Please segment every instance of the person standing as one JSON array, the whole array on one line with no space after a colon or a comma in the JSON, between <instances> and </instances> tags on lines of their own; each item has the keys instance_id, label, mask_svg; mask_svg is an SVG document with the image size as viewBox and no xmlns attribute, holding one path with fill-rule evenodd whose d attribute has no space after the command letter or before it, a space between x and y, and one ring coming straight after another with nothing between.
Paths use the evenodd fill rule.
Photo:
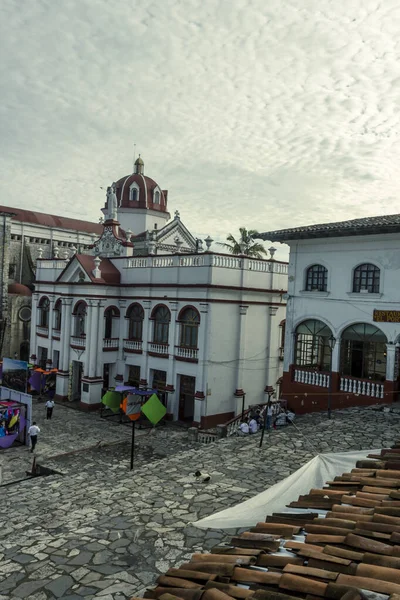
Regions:
<instances>
[{"instance_id":1,"label":"person standing","mask_svg":"<svg viewBox=\"0 0 400 600\"><path fill-rule=\"evenodd\" d=\"M37 443L38 433L40 433L40 429L34 421L31 427L29 428L28 433L30 437L31 443L31 453L33 453Z\"/></svg>"},{"instance_id":2,"label":"person standing","mask_svg":"<svg viewBox=\"0 0 400 600\"><path fill-rule=\"evenodd\" d=\"M266 412L266 429L270 429L271 428L273 413L273 406L271 401L269 401L267 405Z\"/></svg>"},{"instance_id":3,"label":"person standing","mask_svg":"<svg viewBox=\"0 0 400 600\"><path fill-rule=\"evenodd\" d=\"M54 405L54 401L50 399L48 399L45 405L47 410L47 420L49 420L53 417L52 416Z\"/></svg>"}]
</instances>

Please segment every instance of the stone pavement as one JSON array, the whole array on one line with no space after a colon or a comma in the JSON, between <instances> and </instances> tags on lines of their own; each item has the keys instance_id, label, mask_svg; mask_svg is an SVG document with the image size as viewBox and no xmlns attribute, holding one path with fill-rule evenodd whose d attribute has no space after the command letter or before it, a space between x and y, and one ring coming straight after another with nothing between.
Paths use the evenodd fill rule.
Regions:
<instances>
[{"instance_id":1,"label":"stone pavement","mask_svg":"<svg viewBox=\"0 0 400 600\"><path fill-rule=\"evenodd\" d=\"M399 437L400 413L385 413L369 408L334 411L331 422L324 414L306 415L297 419L296 426L270 432L263 448L258 449L259 437L234 438L207 445L187 444L184 431L173 428L158 428L152 436L143 431L137 440L137 458L134 471L129 471L129 430L117 434L125 438L116 444L46 459L46 465L64 474L39 478L0 488L2 527L0 539L0 600L27 598L34 600L97 598L105 600L122 600L141 593L164 571L189 559L194 551L207 550L234 532L195 529L191 522L249 498L290 474L313 457L316 452L340 451L388 447ZM212 481L206 485L196 482L192 474L199 468L212 474ZM76 419L92 429L92 440L98 416L77 414ZM114 426L109 422L102 430L104 436L115 437ZM78 447L72 428L67 437L72 446Z\"/></svg>"}]
</instances>

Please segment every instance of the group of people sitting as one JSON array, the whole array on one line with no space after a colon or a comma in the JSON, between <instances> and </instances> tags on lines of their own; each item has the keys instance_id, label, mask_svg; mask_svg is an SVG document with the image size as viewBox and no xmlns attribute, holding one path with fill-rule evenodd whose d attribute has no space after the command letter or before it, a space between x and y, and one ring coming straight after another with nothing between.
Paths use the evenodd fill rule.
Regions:
<instances>
[{"instance_id":1,"label":"group of people sitting","mask_svg":"<svg viewBox=\"0 0 400 600\"><path fill-rule=\"evenodd\" d=\"M257 408L250 413L250 417L245 417L239 426L238 435L243 436L256 433L264 426L267 430L271 428L271 426L275 429L279 426L290 424L292 424L295 418L295 413L288 408L284 408L278 403L278 411L276 411L276 405L269 401L264 409Z\"/></svg>"}]
</instances>

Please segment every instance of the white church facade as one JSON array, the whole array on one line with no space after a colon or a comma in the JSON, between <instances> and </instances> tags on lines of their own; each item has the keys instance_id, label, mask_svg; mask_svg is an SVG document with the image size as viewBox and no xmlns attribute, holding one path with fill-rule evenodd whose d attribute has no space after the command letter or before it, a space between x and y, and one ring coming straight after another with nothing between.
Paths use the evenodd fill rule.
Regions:
<instances>
[{"instance_id":1,"label":"white church facade","mask_svg":"<svg viewBox=\"0 0 400 600\"><path fill-rule=\"evenodd\" d=\"M84 409L98 408L104 390L121 383L158 389L172 419L192 422L207 428L226 421L240 412L244 397L246 406L266 401L265 389L275 387L282 374L282 354L287 282L287 264L274 259L274 248L268 261L210 251L211 237L203 242L195 238L184 225L178 213L170 220L167 192L145 174L143 161L139 158L135 164L135 173L121 179L108 189L102 234L93 242L92 255L76 253L68 259L60 256L37 260L35 290L33 298L31 349L32 360L57 367L56 398L60 400L79 400Z\"/></svg>"},{"instance_id":2,"label":"white church facade","mask_svg":"<svg viewBox=\"0 0 400 600\"><path fill-rule=\"evenodd\" d=\"M290 249L285 348L283 382L280 394L296 412L308 412L359 405L394 402L399 399L400 381L400 214L363 218L350 221L307 226L261 234L261 239L286 243Z\"/></svg>"}]
</instances>

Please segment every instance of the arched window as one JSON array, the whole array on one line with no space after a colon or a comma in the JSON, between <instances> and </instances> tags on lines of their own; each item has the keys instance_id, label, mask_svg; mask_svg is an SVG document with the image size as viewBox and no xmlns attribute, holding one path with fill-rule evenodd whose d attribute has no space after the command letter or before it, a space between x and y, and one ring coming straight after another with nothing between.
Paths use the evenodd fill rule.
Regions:
<instances>
[{"instance_id":1,"label":"arched window","mask_svg":"<svg viewBox=\"0 0 400 600\"><path fill-rule=\"evenodd\" d=\"M153 343L168 344L169 332L169 325L171 317L170 312L166 306L160 305L153 311L152 317L154 320L153 339Z\"/></svg>"},{"instance_id":2,"label":"arched window","mask_svg":"<svg viewBox=\"0 0 400 600\"><path fill-rule=\"evenodd\" d=\"M144 311L141 305L137 304L134 304L129 307L127 311L126 316L128 320L128 340L142 341L142 335L144 315Z\"/></svg>"},{"instance_id":3,"label":"arched window","mask_svg":"<svg viewBox=\"0 0 400 600\"><path fill-rule=\"evenodd\" d=\"M156 204L160 204L160 192L158 191L157 190L154 194L154 203Z\"/></svg>"},{"instance_id":4,"label":"arched window","mask_svg":"<svg viewBox=\"0 0 400 600\"><path fill-rule=\"evenodd\" d=\"M377 381L384 381L386 376L386 348L387 338L378 328L371 324L359 323L346 328L342 333L341 340L340 373L345 375Z\"/></svg>"},{"instance_id":5,"label":"arched window","mask_svg":"<svg viewBox=\"0 0 400 600\"><path fill-rule=\"evenodd\" d=\"M181 323L180 328L180 345L184 347L192 348L197 349L198 341L198 330L200 323L200 316L197 310L191 307L187 307L181 311L178 319Z\"/></svg>"},{"instance_id":6,"label":"arched window","mask_svg":"<svg viewBox=\"0 0 400 600\"><path fill-rule=\"evenodd\" d=\"M129 196L130 201L137 201L138 199L138 190L136 187L132 187L130 190L130 198Z\"/></svg>"},{"instance_id":7,"label":"arched window","mask_svg":"<svg viewBox=\"0 0 400 600\"><path fill-rule=\"evenodd\" d=\"M47 297L43 297L40 301L38 307L39 305L39 324L41 327L48 328L49 326L49 311L50 303L48 298Z\"/></svg>"},{"instance_id":8,"label":"arched window","mask_svg":"<svg viewBox=\"0 0 400 600\"><path fill-rule=\"evenodd\" d=\"M75 316L75 323L74 328L76 337L81 337L85 336L85 327L86 323L87 307L85 302L79 301L75 306L73 313Z\"/></svg>"},{"instance_id":9,"label":"arched window","mask_svg":"<svg viewBox=\"0 0 400 600\"><path fill-rule=\"evenodd\" d=\"M317 369L323 371L329 371L331 364L331 352L330 341L333 337L330 328L322 322L318 320L306 320L297 326L295 336L295 365L300 366Z\"/></svg>"},{"instance_id":10,"label":"arched window","mask_svg":"<svg viewBox=\"0 0 400 600\"><path fill-rule=\"evenodd\" d=\"M327 286L328 270L322 265L316 264L311 266L307 269L306 276L306 291L316 291L323 292L327 291Z\"/></svg>"},{"instance_id":11,"label":"arched window","mask_svg":"<svg viewBox=\"0 0 400 600\"><path fill-rule=\"evenodd\" d=\"M353 280L353 292L359 293L365 291L371 293L379 293L380 287L380 269L376 266L372 264L367 263L360 265L354 269Z\"/></svg>"},{"instance_id":12,"label":"arched window","mask_svg":"<svg viewBox=\"0 0 400 600\"><path fill-rule=\"evenodd\" d=\"M60 331L61 329L62 308L61 300L59 298L56 303L54 309L54 330Z\"/></svg>"},{"instance_id":13,"label":"arched window","mask_svg":"<svg viewBox=\"0 0 400 600\"><path fill-rule=\"evenodd\" d=\"M115 330L114 332L115 327L113 324L115 321L115 319L119 319L120 315L119 311L115 306L111 306L106 309L104 313L105 320L104 339L110 339L117 336L114 336Z\"/></svg>"}]
</instances>

